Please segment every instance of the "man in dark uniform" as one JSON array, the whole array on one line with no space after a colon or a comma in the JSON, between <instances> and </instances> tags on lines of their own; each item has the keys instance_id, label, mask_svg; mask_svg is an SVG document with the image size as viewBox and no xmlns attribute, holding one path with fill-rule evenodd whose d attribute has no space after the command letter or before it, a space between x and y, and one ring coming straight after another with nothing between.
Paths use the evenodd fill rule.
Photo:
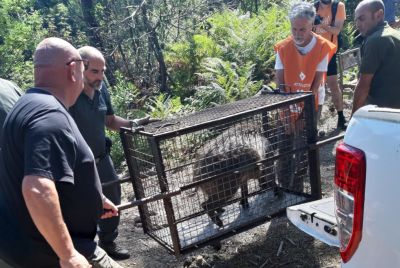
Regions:
<instances>
[{"instance_id":1,"label":"man in dark uniform","mask_svg":"<svg viewBox=\"0 0 400 268\"><path fill-rule=\"evenodd\" d=\"M354 94L352 114L361 107L367 104L374 104L383 107L400 108L400 77L399 73L400 63L400 32L393 29L384 21L384 3L380 0L365 0L359 3L355 11L355 17L356 25L360 33L364 38L364 42L362 46L361 53L362 59L360 69L360 76Z\"/></svg>"},{"instance_id":2,"label":"man in dark uniform","mask_svg":"<svg viewBox=\"0 0 400 268\"><path fill-rule=\"evenodd\" d=\"M107 89L103 82L105 69L105 60L101 52L94 47L86 46L78 50L82 58L89 61L88 69L84 73L84 88L77 101L69 110L84 138L93 152L97 165L101 182L105 183L119 180L115 171L112 160L106 149L105 134L105 127L116 131L123 127L132 127L136 122L128 120L115 115ZM126 259L130 257L128 250L121 248L114 242L118 235L119 216L100 221L98 234L99 238L99 245L111 256L116 259ZM105 196L118 205L121 200L121 188L119 183L115 183L104 187L103 192Z\"/></svg>"},{"instance_id":3,"label":"man in dark uniform","mask_svg":"<svg viewBox=\"0 0 400 268\"><path fill-rule=\"evenodd\" d=\"M19 87L12 82L4 79L0 79L0 127L2 127L6 117L8 113L19 98L21 95L21 91ZM0 133L0 145L1 143L2 138L1 135L1 131Z\"/></svg>"},{"instance_id":4,"label":"man in dark uniform","mask_svg":"<svg viewBox=\"0 0 400 268\"><path fill-rule=\"evenodd\" d=\"M98 219L102 217L110 217L118 215L118 211L114 204L103 196L93 155L67 110L76 100L83 88L83 73L85 65L78 52L70 43L58 38L47 38L38 45L34 57L34 75L35 87L28 90L24 96L20 98L9 113L4 124L0 170L0 258L13 267L81 267L122 268L109 257L94 241Z\"/></svg>"}]
</instances>

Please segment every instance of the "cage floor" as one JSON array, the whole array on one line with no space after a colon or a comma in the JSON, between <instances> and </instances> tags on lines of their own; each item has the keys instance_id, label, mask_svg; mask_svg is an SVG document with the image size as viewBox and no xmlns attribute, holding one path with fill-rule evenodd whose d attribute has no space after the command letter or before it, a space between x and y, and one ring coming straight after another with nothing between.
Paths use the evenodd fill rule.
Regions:
<instances>
[{"instance_id":1,"label":"cage floor","mask_svg":"<svg viewBox=\"0 0 400 268\"><path fill-rule=\"evenodd\" d=\"M202 215L188 220L184 222L178 223L177 227L180 238L180 244L182 248L199 243L221 233L221 229L225 233L226 231L238 229L262 217L274 214L287 207L307 200L307 197L285 192L279 197L275 196L272 190L248 198L249 204L249 208L244 209L238 202L224 207L225 211L220 217L224 223L224 227L220 228L215 224L211 220L207 214Z\"/></svg>"}]
</instances>

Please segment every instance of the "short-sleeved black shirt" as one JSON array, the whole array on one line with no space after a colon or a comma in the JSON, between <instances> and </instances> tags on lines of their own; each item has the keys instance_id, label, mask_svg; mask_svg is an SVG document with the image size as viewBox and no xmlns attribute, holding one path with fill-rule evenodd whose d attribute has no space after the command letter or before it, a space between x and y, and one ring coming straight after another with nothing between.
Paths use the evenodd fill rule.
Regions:
<instances>
[{"instance_id":1,"label":"short-sleeved black shirt","mask_svg":"<svg viewBox=\"0 0 400 268\"><path fill-rule=\"evenodd\" d=\"M55 182L63 217L77 250L88 257L92 254L96 246L94 240L98 220L102 212L101 188L93 156L87 144L81 135L74 121L65 108L54 96L41 89L30 89L15 105L7 117L4 126L3 148L0 163L0 258L12 263L15 267L59 267L58 258L35 226L26 207L21 190L23 177L29 175L36 175L51 179Z\"/></svg>"},{"instance_id":2,"label":"short-sleeved black shirt","mask_svg":"<svg viewBox=\"0 0 400 268\"><path fill-rule=\"evenodd\" d=\"M111 103L110 97L106 87L103 82L101 89L96 91L92 100L83 92L81 93L76 102L69 110L70 113L74 119L82 134L82 135L87 142L93 153L95 158L104 157L106 153L105 148L105 121L107 115L113 115L114 113Z\"/></svg>"},{"instance_id":3,"label":"short-sleeved black shirt","mask_svg":"<svg viewBox=\"0 0 400 268\"><path fill-rule=\"evenodd\" d=\"M385 23L385 24L382 23L367 37L362 47L362 60L360 70L361 74L373 74L373 78L371 82L371 86L367 100L367 104L374 104L383 107L400 108L400 75L399 71L400 67L400 32L393 29Z\"/></svg>"}]
</instances>

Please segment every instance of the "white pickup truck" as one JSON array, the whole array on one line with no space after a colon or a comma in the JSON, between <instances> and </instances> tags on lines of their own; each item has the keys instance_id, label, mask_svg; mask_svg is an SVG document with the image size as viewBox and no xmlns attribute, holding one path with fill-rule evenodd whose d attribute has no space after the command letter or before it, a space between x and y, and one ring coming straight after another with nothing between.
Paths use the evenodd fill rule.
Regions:
<instances>
[{"instance_id":1,"label":"white pickup truck","mask_svg":"<svg viewBox=\"0 0 400 268\"><path fill-rule=\"evenodd\" d=\"M342 267L346 268L353 267L400 267L400 109L379 108L375 106L369 105L358 110L352 118L345 134L344 141L337 146L335 173L333 180L335 187L334 196L332 197L287 208L287 215L294 225L309 234L329 244L339 247L342 259Z\"/></svg>"}]
</instances>

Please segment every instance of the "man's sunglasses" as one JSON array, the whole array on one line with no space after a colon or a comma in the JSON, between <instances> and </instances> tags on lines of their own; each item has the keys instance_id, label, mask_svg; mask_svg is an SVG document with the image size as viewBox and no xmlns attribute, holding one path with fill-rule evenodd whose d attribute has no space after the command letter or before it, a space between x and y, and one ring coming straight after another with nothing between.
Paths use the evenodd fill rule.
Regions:
<instances>
[{"instance_id":1,"label":"man's sunglasses","mask_svg":"<svg viewBox=\"0 0 400 268\"><path fill-rule=\"evenodd\" d=\"M70 65L73 62L83 62L85 72L87 70L88 70L89 65L89 61L85 59L74 59L70 60L70 61L66 63L66 65Z\"/></svg>"}]
</instances>

